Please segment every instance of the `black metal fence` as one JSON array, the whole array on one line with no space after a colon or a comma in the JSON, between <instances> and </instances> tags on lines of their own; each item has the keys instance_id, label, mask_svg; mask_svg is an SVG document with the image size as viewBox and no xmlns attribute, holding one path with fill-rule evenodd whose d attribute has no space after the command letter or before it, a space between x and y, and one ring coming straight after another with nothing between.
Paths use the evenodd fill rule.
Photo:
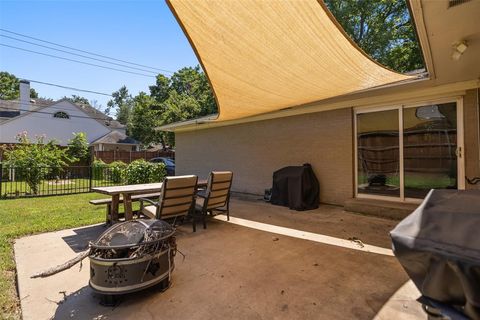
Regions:
<instances>
[{"instance_id":1,"label":"black metal fence","mask_svg":"<svg viewBox=\"0 0 480 320\"><path fill-rule=\"evenodd\" d=\"M8 166L4 164L0 163L0 199L5 199L27 197L32 197L81 193L91 192L92 187L98 187L125 184L122 178L124 168L115 168L104 166L100 167L84 166L23 168Z\"/></svg>"}]
</instances>

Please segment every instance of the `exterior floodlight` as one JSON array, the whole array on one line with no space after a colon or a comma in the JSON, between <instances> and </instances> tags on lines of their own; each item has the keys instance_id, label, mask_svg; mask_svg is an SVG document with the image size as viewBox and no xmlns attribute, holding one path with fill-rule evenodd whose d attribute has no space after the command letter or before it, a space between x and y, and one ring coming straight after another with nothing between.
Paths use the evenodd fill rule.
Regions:
<instances>
[{"instance_id":1,"label":"exterior floodlight","mask_svg":"<svg viewBox=\"0 0 480 320\"><path fill-rule=\"evenodd\" d=\"M456 61L458 61L461 57L463 53L467 50L468 46L466 41L462 41L460 42L454 43L453 48L454 50L452 54L452 59Z\"/></svg>"}]
</instances>

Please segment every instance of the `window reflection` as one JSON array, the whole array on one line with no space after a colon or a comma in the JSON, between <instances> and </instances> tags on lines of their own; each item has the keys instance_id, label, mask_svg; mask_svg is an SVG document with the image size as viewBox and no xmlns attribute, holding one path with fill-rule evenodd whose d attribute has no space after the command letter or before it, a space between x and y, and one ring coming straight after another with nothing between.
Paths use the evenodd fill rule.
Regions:
<instances>
[{"instance_id":1,"label":"window reflection","mask_svg":"<svg viewBox=\"0 0 480 320\"><path fill-rule=\"evenodd\" d=\"M365 113L357 115L357 130L358 184L358 193L399 197L400 195L400 181L399 177L400 173L399 150L399 125L398 110L393 110Z\"/></svg>"},{"instance_id":2,"label":"window reflection","mask_svg":"<svg viewBox=\"0 0 480 320\"><path fill-rule=\"evenodd\" d=\"M404 175L405 197L416 198L421 198L425 197L429 190L433 188L439 189L446 188L457 188L457 159L456 155L457 139L457 132L456 103L447 103L445 104L428 105L414 108L405 108L403 117L404 127Z\"/></svg>"}]
</instances>

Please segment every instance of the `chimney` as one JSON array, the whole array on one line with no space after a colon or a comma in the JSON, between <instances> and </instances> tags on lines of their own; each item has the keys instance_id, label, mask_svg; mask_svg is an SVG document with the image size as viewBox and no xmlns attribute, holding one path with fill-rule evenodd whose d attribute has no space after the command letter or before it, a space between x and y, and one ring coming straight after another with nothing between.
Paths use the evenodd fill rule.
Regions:
<instances>
[{"instance_id":1,"label":"chimney","mask_svg":"<svg viewBox=\"0 0 480 320\"><path fill-rule=\"evenodd\" d=\"M20 89L19 87L20 93L20 112L23 113L31 110L30 95L30 82L26 80L20 80Z\"/></svg>"}]
</instances>

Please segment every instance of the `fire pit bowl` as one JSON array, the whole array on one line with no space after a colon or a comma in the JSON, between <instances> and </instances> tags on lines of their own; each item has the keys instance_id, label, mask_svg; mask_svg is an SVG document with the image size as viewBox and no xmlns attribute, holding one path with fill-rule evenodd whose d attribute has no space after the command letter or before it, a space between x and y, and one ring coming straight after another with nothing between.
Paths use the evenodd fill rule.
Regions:
<instances>
[{"instance_id":1,"label":"fire pit bowl","mask_svg":"<svg viewBox=\"0 0 480 320\"><path fill-rule=\"evenodd\" d=\"M118 295L138 291L161 283L165 289L169 286L171 273L174 268L174 258L176 251L176 240L174 236L175 230L171 225L162 220L148 220L138 219L117 224L109 228L94 242L90 244L90 278L89 285L95 292L105 295Z\"/></svg>"}]
</instances>

